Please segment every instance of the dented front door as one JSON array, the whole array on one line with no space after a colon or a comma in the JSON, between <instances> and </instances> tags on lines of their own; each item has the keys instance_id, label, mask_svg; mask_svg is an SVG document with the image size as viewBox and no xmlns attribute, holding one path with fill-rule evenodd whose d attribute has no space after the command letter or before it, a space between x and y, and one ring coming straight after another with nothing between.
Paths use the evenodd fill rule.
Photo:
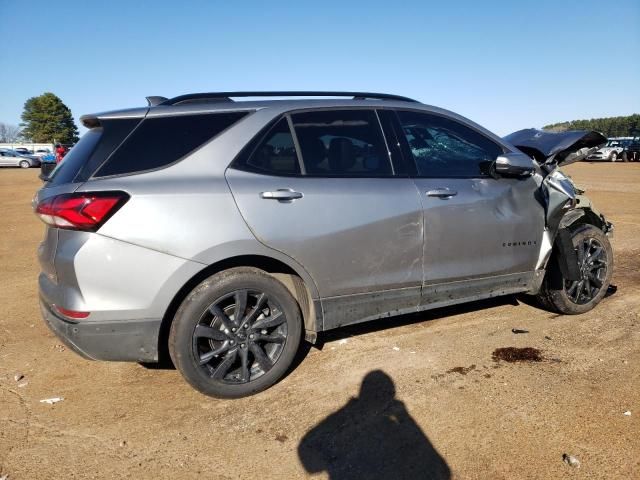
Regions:
<instances>
[{"instance_id":1,"label":"dented front door","mask_svg":"<svg viewBox=\"0 0 640 480\"><path fill-rule=\"evenodd\" d=\"M435 179L419 178L415 180L423 198L425 232L424 259L424 284L427 285L533 271L538 259L544 227L544 210L537 198L538 185L534 177L519 179L486 177L482 178L449 178ZM453 195L446 195L447 191Z\"/></svg>"},{"instance_id":2,"label":"dented front door","mask_svg":"<svg viewBox=\"0 0 640 480\"><path fill-rule=\"evenodd\" d=\"M539 255L544 226L544 208L540 200L539 187L541 179L539 175L522 178L491 177L489 167L507 148L471 123L448 115L398 110L397 117L404 135L400 138L405 156L413 160L415 165L415 181L421 196L424 216L423 297L439 297L431 293L445 294L443 300L474 296L475 286L479 296L496 287L502 282L483 281L478 284L473 279L485 279L517 273L534 271ZM427 288L432 285L469 280L464 286L455 285L450 288Z\"/></svg>"}]
</instances>

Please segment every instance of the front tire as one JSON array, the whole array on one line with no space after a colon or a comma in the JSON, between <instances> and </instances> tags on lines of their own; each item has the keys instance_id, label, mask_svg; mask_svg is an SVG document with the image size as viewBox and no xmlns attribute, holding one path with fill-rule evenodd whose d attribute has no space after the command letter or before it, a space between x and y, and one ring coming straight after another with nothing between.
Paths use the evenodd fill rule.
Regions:
<instances>
[{"instance_id":1,"label":"front tire","mask_svg":"<svg viewBox=\"0 0 640 480\"><path fill-rule=\"evenodd\" d=\"M616 162L618 157L617 154L617 152L612 152L609 157L609 160L612 162Z\"/></svg>"},{"instance_id":2,"label":"front tire","mask_svg":"<svg viewBox=\"0 0 640 480\"><path fill-rule=\"evenodd\" d=\"M581 278L575 281L571 281L564 278L555 258L550 259L548 270L538 297L543 306L558 313L567 314L580 314L591 310L600 302L605 295L610 284L613 271L613 252L608 238L601 229L589 224L585 224L577 227L572 233L572 242L577 252Z\"/></svg>"},{"instance_id":3,"label":"front tire","mask_svg":"<svg viewBox=\"0 0 640 480\"><path fill-rule=\"evenodd\" d=\"M31 165L30 164L28 161L23 160L22 162L21 160L19 164L20 168L26 168L26 169L30 168Z\"/></svg>"},{"instance_id":4,"label":"front tire","mask_svg":"<svg viewBox=\"0 0 640 480\"><path fill-rule=\"evenodd\" d=\"M210 277L197 286L186 298L178 310L171 326L169 338L169 349L172 360L187 381L196 389L206 395L222 398L236 398L250 395L270 387L284 376L292 364L301 342L302 332L302 318L298 304L283 284L262 270L242 267L230 269Z\"/></svg>"}]
</instances>

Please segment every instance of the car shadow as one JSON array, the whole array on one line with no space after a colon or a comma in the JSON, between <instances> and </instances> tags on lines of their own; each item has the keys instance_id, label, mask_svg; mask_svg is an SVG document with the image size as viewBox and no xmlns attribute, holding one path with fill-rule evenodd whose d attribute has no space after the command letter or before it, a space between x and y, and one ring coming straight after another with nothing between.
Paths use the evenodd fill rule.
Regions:
<instances>
[{"instance_id":1,"label":"car shadow","mask_svg":"<svg viewBox=\"0 0 640 480\"><path fill-rule=\"evenodd\" d=\"M324 332L319 332L315 347L321 350L326 343L350 337L392 328L439 319L454 315L458 315L505 305L512 305L517 306L521 303L526 303L530 305L535 305L535 299L524 299L516 295L507 295L483 300L476 301L414 313L394 316L346 326Z\"/></svg>"},{"instance_id":2,"label":"car shadow","mask_svg":"<svg viewBox=\"0 0 640 480\"><path fill-rule=\"evenodd\" d=\"M409 413L404 403L396 397L395 385L391 377L381 370L370 371L364 378L357 398L352 398L340 409L326 417L304 435L298 446L298 455L306 471L311 474L326 472L330 480L370 479L424 479L445 480L451 477L450 468Z\"/></svg>"}]
</instances>

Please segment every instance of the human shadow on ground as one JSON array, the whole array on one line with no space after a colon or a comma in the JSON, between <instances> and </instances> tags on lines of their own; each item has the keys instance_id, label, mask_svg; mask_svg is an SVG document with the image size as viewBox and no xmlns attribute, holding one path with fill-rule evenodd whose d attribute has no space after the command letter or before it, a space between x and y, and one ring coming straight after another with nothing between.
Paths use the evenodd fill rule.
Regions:
<instances>
[{"instance_id":1,"label":"human shadow on ground","mask_svg":"<svg viewBox=\"0 0 640 480\"><path fill-rule=\"evenodd\" d=\"M393 381L384 371L374 370L364 377L358 397L350 399L344 406L321 421L304 436L298 447L299 457L306 471L312 474L326 471L331 480L370 479L422 479L445 480L451 476L449 467L411 416L402 401L397 398Z\"/></svg>"}]
</instances>

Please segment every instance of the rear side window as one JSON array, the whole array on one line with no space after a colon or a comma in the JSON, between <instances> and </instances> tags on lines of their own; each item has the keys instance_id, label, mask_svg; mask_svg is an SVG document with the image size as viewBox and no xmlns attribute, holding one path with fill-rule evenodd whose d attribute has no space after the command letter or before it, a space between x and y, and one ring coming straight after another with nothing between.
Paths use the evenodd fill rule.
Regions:
<instances>
[{"instance_id":1,"label":"rear side window","mask_svg":"<svg viewBox=\"0 0 640 480\"><path fill-rule=\"evenodd\" d=\"M270 129L255 149L251 151L249 157L239 159L239 163L244 163L244 169L261 173L276 175L295 175L300 173L300 167L292 135L286 118L282 118Z\"/></svg>"},{"instance_id":2,"label":"rear side window","mask_svg":"<svg viewBox=\"0 0 640 480\"><path fill-rule=\"evenodd\" d=\"M95 175L97 177L134 173L164 167L180 159L244 117L249 112L231 112L225 113L146 118L132 133L120 147L112 154L104 165L100 167Z\"/></svg>"},{"instance_id":3,"label":"rear side window","mask_svg":"<svg viewBox=\"0 0 640 480\"><path fill-rule=\"evenodd\" d=\"M504 153L502 147L478 132L456 121L435 115L406 111L399 111L398 116L408 145L416 164L418 176L443 178L452 177L475 177L482 176L487 170L487 165L494 161L498 155Z\"/></svg>"},{"instance_id":4,"label":"rear side window","mask_svg":"<svg viewBox=\"0 0 640 480\"><path fill-rule=\"evenodd\" d=\"M293 114L291 116L307 175L316 176L365 177L383 177L392 175L391 163L377 117L374 111L366 110L336 110L334 111L317 111Z\"/></svg>"}]
</instances>

